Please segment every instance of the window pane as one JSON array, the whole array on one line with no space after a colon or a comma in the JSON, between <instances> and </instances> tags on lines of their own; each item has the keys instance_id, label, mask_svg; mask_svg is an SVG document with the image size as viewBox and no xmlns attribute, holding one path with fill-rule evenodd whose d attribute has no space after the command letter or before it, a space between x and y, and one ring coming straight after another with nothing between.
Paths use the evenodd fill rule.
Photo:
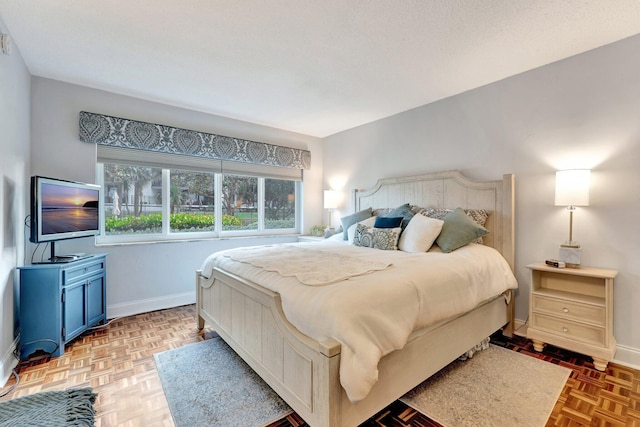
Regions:
<instances>
[{"instance_id":1,"label":"window pane","mask_svg":"<svg viewBox=\"0 0 640 427\"><path fill-rule=\"evenodd\" d=\"M104 167L104 191L105 205L104 214L106 235L141 234L154 234L162 232L162 170L158 168L112 164L106 163Z\"/></svg>"},{"instance_id":2,"label":"window pane","mask_svg":"<svg viewBox=\"0 0 640 427\"><path fill-rule=\"evenodd\" d=\"M295 182L287 180L271 179L266 178L265 181L265 229L276 229L295 228Z\"/></svg>"},{"instance_id":3,"label":"window pane","mask_svg":"<svg viewBox=\"0 0 640 427\"><path fill-rule=\"evenodd\" d=\"M222 230L257 230L258 226L258 222L257 201L258 197L257 186L258 179L254 177L245 177L233 175L222 175Z\"/></svg>"},{"instance_id":4,"label":"window pane","mask_svg":"<svg viewBox=\"0 0 640 427\"><path fill-rule=\"evenodd\" d=\"M171 169L170 174L170 232L188 232L215 231L214 190L214 174Z\"/></svg>"}]
</instances>

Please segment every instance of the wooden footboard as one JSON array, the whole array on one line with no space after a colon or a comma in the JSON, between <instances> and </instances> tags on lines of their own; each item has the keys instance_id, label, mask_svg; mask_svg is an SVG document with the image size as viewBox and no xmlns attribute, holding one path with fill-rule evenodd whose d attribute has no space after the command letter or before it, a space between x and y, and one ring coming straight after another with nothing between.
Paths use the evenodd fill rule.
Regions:
<instances>
[{"instance_id":1,"label":"wooden footboard","mask_svg":"<svg viewBox=\"0 0 640 427\"><path fill-rule=\"evenodd\" d=\"M414 332L405 348L385 356L379 363L379 379L365 400L353 404L349 401L339 382L340 344L332 339L318 342L301 333L287 321L282 310L280 295L216 268L210 278L204 278L199 270L196 275L198 328L208 324L309 424L315 427L342 427L357 426L452 361L481 340L511 321L509 308L501 296L460 317Z\"/></svg>"},{"instance_id":2,"label":"wooden footboard","mask_svg":"<svg viewBox=\"0 0 640 427\"><path fill-rule=\"evenodd\" d=\"M339 366L340 344L333 339L319 343L296 330L286 319L282 311L280 295L216 268L209 280L197 272L197 297L198 325L201 329L206 322L301 416L312 426L339 426L338 400L341 392L339 381Z\"/></svg>"}]
</instances>

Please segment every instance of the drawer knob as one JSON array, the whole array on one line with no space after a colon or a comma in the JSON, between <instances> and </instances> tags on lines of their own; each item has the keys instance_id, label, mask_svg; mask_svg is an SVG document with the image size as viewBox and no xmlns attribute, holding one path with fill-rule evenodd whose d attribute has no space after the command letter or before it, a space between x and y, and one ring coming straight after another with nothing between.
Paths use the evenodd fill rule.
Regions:
<instances>
[{"instance_id":1,"label":"drawer knob","mask_svg":"<svg viewBox=\"0 0 640 427\"><path fill-rule=\"evenodd\" d=\"M565 326L564 325L562 329L565 333L569 332L569 329Z\"/></svg>"},{"instance_id":2,"label":"drawer knob","mask_svg":"<svg viewBox=\"0 0 640 427\"><path fill-rule=\"evenodd\" d=\"M569 313L569 309L567 307L563 307L562 311L565 313Z\"/></svg>"}]
</instances>

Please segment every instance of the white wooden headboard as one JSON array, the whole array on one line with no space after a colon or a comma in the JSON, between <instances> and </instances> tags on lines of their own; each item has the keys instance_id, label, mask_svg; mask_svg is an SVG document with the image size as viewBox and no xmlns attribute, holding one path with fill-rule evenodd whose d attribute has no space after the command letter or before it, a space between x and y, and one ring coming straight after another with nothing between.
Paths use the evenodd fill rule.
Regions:
<instances>
[{"instance_id":1,"label":"white wooden headboard","mask_svg":"<svg viewBox=\"0 0 640 427\"><path fill-rule=\"evenodd\" d=\"M502 180L479 182L470 180L457 171L446 171L415 176L381 179L371 190L355 190L355 206L357 211L370 207L374 209L393 208L408 203L426 208L445 208L484 209L490 212L485 227L491 232L482 238L486 245L493 247L501 252L513 271L515 254L514 229L515 220L514 193L514 174L504 174Z\"/></svg>"}]
</instances>

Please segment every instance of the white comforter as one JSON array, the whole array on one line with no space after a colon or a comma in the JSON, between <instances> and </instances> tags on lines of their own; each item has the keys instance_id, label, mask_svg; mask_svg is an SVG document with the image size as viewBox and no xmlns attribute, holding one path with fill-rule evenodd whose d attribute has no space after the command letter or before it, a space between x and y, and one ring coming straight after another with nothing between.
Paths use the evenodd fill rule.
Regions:
<instances>
[{"instance_id":1,"label":"white comforter","mask_svg":"<svg viewBox=\"0 0 640 427\"><path fill-rule=\"evenodd\" d=\"M295 276L288 277L231 259L228 252L245 250L243 248L214 253L206 259L201 268L203 275L210 277L215 266L281 294L284 315L298 330L318 341L332 337L341 343L340 381L350 400L356 402L364 399L378 378L377 362L385 355L404 346L413 330L468 311L477 305L507 290L517 288L517 283L505 259L494 249L483 245L471 244L445 255L436 247L427 253L408 253L400 251L386 251L357 247L338 242L325 241L321 243L299 243L293 244L350 257L361 257L368 261L393 263L389 269L351 277L341 282L323 286L310 286L300 283Z\"/></svg>"}]
</instances>

